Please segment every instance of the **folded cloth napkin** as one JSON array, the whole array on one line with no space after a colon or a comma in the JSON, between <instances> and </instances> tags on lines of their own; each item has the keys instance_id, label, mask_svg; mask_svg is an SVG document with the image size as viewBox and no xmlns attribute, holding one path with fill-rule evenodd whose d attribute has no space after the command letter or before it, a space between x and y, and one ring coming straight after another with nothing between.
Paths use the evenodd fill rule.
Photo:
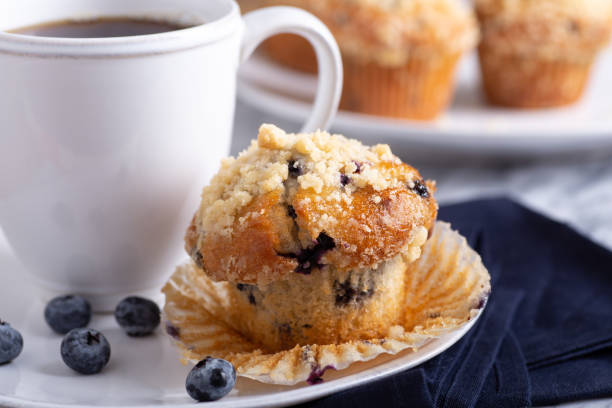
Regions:
<instances>
[{"instance_id":1,"label":"folded cloth napkin","mask_svg":"<svg viewBox=\"0 0 612 408\"><path fill-rule=\"evenodd\" d=\"M490 199L448 206L441 209L439 218L452 223L481 255L492 276L492 293L485 311L474 328L460 341L444 353L418 367L384 379L303 405L307 407L512 407L553 404L591 398L612 397L612 253L582 236L567 226L560 224L507 199Z\"/></svg>"}]
</instances>

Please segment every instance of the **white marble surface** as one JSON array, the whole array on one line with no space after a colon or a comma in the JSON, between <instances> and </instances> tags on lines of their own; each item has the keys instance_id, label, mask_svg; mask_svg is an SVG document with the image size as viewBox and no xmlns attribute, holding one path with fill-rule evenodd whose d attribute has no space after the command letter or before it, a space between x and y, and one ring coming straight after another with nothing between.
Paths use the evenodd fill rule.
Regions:
<instances>
[{"instance_id":1,"label":"white marble surface","mask_svg":"<svg viewBox=\"0 0 612 408\"><path fill-rule=\"evenodd\" d=\"M612 250L612 152L605 152L579 157L560 157L537 161L516 163L494 163L473 157L450 160L448 156L441 159L432 154L427 157L410 157L410 149L402 147L400 156L419 169L424 177L436 180L439 186L435 196L441 204L450 203L482 197L505 195L513 198L532 208L560 221L568 223L587 236ZM263 122L270 122L290 130L300 128L297 124L252 109L239 103L237 107L232 155L247 147L250 140L256 136L259 125ZM604 399L571 403L562 405L567 408L612 408L612 399ZM346 135L354 138L359 135Z\"/></svg>"}]
</instances>

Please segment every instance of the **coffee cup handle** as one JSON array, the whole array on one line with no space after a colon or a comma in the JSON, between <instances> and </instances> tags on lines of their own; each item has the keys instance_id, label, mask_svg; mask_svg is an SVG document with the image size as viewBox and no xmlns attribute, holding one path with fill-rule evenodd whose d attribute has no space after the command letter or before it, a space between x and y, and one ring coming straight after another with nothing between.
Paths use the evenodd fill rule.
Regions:
<instances>
[{"instance_id":1,"label":"coffee cup handle","mask_svg":"<svg viewBox=\"0 0 612 408\"><path fill-rule=\"evenodd\" d=\"M241 62L245 62L261 42L272 36L283 33L290 33L300 35L309 41L314 48L318 61L319 72L318 87L312 112L302 129L303 132L311 132L319 129L326 130L337 111L341 95L343 79L342 61L337 43L327 27L318 19L306 11L292 7L279 6L260 9L246 14L244 20L246 26L241 53Z\"/></svg>"}]
</instances>

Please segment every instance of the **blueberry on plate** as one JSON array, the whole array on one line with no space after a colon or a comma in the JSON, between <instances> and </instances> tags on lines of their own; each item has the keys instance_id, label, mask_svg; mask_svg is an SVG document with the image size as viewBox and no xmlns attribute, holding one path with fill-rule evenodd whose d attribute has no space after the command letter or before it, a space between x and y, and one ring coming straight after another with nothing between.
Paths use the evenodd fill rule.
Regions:
<instances>
[{"instance_id":1,"label":"blueberry on plate","mask_svg":"<svg viewBox=\"0 0 612 408\"><path fill-rule=\"evenodd\" d=\"M45 306L44 316L47 323L53 330L59 334L65 334L72 329L86 327L89 323L92 315L90 303L82 297L77 295L66 295L54 298Z\"/></svg>"},{"instance_id":2,"label":"blueberry on plate","mask_svg":"<svg viewBox=\"0 0 612 408\"><path fill-rule=\"evenodd\" d=\"M63 360L66 365L75 371L82 374L95 374L101 371L106 365L110 358L110 345L104 335L95 329L85 328L76 328L66 334L61 344L61 355Z\"/></svg>"},{"instance_id":3,"label":"blueberry on plate","mask_svg":"<svg viewBox=\"0 0 612 408\"><path fill-rule=\"evenodd\" d=\"M0 320L0 364L5 364L15 359L21 352L23 348L23 338L19 332L4 321Z\"/></svg>"},{"instance_id":4,"label":"blueberry on plate","mask_svg":"<svg viewBox=\"0 0 612 408\"><path fill-rule=\"evenodd\" d=\"M145 336L150 334L160 325L160 310L157 304L151 300L136 296L132 296L124 299L118 304L115 310L115 317L117 322L128 335L136 337Z\"/></svg>"},{"instance_id":5,"label":"blueberry on plate","mask_svg":"<svg viewBox=\"0 0 612 408\"><path fill-rule=\"evenodd\" d=\"M226 395L233 389L236 379L236 372L232 364L225 360L207 357L195 365L188 375L186 381L186 389L188 394L194 399L201 402L212 401L218 400Z\"/></svg>"}]
</instances>

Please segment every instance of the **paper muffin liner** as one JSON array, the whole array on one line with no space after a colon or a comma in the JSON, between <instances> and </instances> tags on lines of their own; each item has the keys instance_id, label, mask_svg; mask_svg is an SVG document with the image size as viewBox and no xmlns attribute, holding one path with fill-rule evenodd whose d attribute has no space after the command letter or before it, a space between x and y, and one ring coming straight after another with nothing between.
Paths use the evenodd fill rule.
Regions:
<instances>
[{"instance_id":1,"label":"paper muffin liner","mask_svg":"<svg viewBox=\"0 0 612 408\"><path fill-rule=\"evenodd\" d=\"M342 370L354 362L371 360L382 354L396 354L405 349L415 350L441 335L458 328L475 317L484 306L490 292L490 277L478 254L470 248L464 238L452 229L448 223L437 222L431 237L424 246L422 256L407 268L405 276L406 295L404 316L398 324L390 328L386 337L352 341L339 344L320 344L298 345L288 350L264 350L253 340L248 339L232 328L228 321L232 315L231 297L226 296L230 284L226 282L212 282L192 264L180 265L162 291L167 295L164 310L167 331L183 352L183 360L196 362L208 356L226 359L234 365L239 375L266 383L291 385L304 381L311 383L319 382L326 369Z\"/></svg>"},{"instance_id":2,"label":"paper muffin liner","mask_svg":"<svg viewBox=\"0 0 612 408\"><path fill-rule=\"evenodd\" d=\"M490 103L502 106L521 108L541 108L561 106L572 104L581 98L589 78L593 60L545 59L535 56L527 56L508 54L501 54L490 47L481 46L479 50L480 64L482 74L484 91Z\"/></svg>"},{"instance_id":3,"label":"paper muffin liner","mask_svg":"<svg viewBox=\"0 0 612 408\"><path fill-rule=\"evenodd\" d=\"M455 54L426 57L411 57L406 64L399 66L385 66L372 62L365 62L350 58L344 58L344 91L340 105L341 109L374 115L421 120L430 120L439 115L449 104L454 88L454 80L455 68L461 55Z\"/></svg>"},{"instance_id":4,"label":"paper muffin liner","mask_svg":"<svg viewBox=\"0 0 612 408\"><path fill-rule=\"evenodd\" d=\"M344 55L344 86L340 109L373 115L408 119L427 120L435 119L448 105L453 95L455 69L460 55L450 54L444 56L413 58L406 64L399 66L387 67L374 62L364 62ZM305 39L291 34L283 34L268 39L264 44L265 53L275 62L298 71L317 74L317 60L313 49Z\"/></svg>"}]
</instances>

